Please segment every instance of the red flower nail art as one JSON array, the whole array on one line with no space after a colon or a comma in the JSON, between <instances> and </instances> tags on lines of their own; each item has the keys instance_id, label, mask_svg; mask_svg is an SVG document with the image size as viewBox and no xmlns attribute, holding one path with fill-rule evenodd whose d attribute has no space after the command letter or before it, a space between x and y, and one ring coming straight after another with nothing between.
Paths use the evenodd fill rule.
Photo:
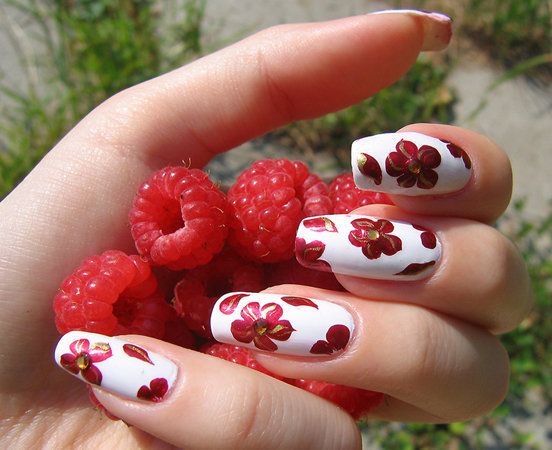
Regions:
<instances>
[{"instance_id":1,"label":"red flower nail art","mask_svg":"<svg viewBox=\"0 0 552 450\"><path fill-rule=\"evenodd\" d=\"M334 325L329 328L326 334L326 341L320 340L315 343L310 350L310 353L317 354L327 354L329 355L337 351L344 349L349 341L350 337L350 329L344 325L338 324L340 325Z\"/></svg>"},{"instance_id":2,"label":"red flower nail art","mask_svg":"<svg viewBox=\"0 0 552 450\"><path fill-rule=\"evenodd\" d=\"M63 354L60 358L60 363L62 367L74 374L80 373L83 378L92 384L101 385L102 377L102 372L93 364L103 361L112 356L112 350L108 343L95 343L91 345L87 339L79 339L70 344L70 353Z\"/></svg>"},{"instance_id":3,"label":"red flower nail art","mask_svg":"<svg viewBox=\"0 0 552 450\"><path fill-rule=\"evenodd\" d=\"M333 221L326 217L316 217L318 218L306 219L303 221L303 225L307 228L313 231L318 232L325 232L323 231L332 232L336 232L338 231Z\"/></svg>"},{"instance_id":4,"label":"red flower nail art","mask_svg":"<svg viewBox=\"0 0 552 450\"><path fill-rule=\"evenodd\" d=\"M434 233L421 226L413 224L412 223L413 228L422 232L420 236L421 240L423 246L429 249L433 249L436 247L437 241L436 237Z\"/></svg>"},{"instance_id":5,"label":"red flower nail art","mask_svg":"<svg viewBox=\"0 0 552 450\"><path fill-rule=\"evenodd\" d=\"M357 160L357 166L360 172L367 177L373 180L376 185L380 185L382 181L382 170L379 164L376 159L369 155L365 153L360 153Z\"/></svg>"},{"instance_id":6,"label":"red flower nail art","mask_svg":"<svg viewBox=\"0 0 552 450\"><path fill-rule=\"evenodd\" d=\"M451 155L456 158L462 158L464 165L466 169L471 169L472 165L471 161L467 153L460 147L452 143L442 140L441 141L441 142L445 143Z\"/></svg>"},{"instance_id":7,"label":"red flower nail art","mask_svg":"<svg viewBox=\"0 0 552 450\"><path fill-rule=\"evenodd\" d=\"M240 300L245 297L249 296L249 294L235 294L227 297L220 303L219 308L223 314L230 315L234 312L237 307Z\"/></svg>"},{"instance_id":8,"label":"red flower nail art","mask_svg":"<svg viewBox=\"0 0 552 450\"><path fill-rule=\"evenodd\" d=\"M236 320L231 323L231 333L236 340L243 343L249 343L253 342L258 349L268 351L274 351L279 348L272 340L284 341L288 340L293 332L296 331L288 320L280 320L283 313L283 308L275 303L267 303L261 308L259 302L251 302L243 307L240 314L243 320Z\"/></svg>"},{"instance_id":9,"label":"red flower nail art","mask_svg":"<svg viewBox=\"0 0 552 450\"><path fill-rule=\"evenodd\" d=\"M400 238L394 235L390 234L394 229L393 225L390 221L382 219L374 221L368 218L354 219L351 224L355 229L349 233L349 240L355 247L361 247L364 255L369 259L376 259L380 257L382 253L388 256L394 255L402 249L402 242Z\"/></svg>"},{"instance_id":10,"label":"red flower nail art","mask_svg":"<svg viewBox=\"0 0 552 450\"><path fill-rule=\"evenodd\" d=\"M436 261L428 261L430 262L420 263L412 263L408 265L405 269L400 272L399 272L394 275L406 275L410 276L417 275L429 268L435 265Z\"/></svg>"},{"instance_id":11,"label":"red flower nail art","mask_svg":"<svg viewBox=\"0 0 552 450\"><path fill-rule=\"evenodd\" d=\"M296 260L303 266L324 271L331 272L331 267L326 261L319 259L324 252L326 245L321 241L317 240L307 243L305 239L301 238L296 238L295 243Z\"/></svg>"},{"instance_id":12,"label":"red flower nail art","mask_svg":"<svg viewBox=\"0 0 552 450\"><path fill-rule=\"evenodd\" d=\"M434 148L428 145L424 145L419 148L411 141L402 140L397 143L395 152L391 152L386 159L386 170L389 175L397 178L398 185L404 188L408 188L417 185L418 188L425 189L433 188L437 182L438 178L438 174L433 170L441 164L441 157L438 151Z\"/></svg>"},{"instance_id":13,"label":"red flower nail art","mask_svg":"<svg viewBox=\"0 0 552 450\"><path fill-rule=\"evenodd\" d=\"M141 386L136 394L138 398L149 401L156 402L156 403L162 401L164 397L168 390L168 381L164 378L156 378L152 380L151 379L149 387L145 385Z\"/></svg>"}]
</instances>

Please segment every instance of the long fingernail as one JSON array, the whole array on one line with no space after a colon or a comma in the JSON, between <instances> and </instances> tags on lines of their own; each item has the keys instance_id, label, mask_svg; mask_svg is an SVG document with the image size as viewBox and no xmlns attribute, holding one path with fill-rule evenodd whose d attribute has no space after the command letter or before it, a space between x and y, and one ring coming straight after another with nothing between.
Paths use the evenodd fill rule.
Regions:
<instances>
[{"instance_id":1,"label":"long fingernail","mask_svg":"<svg viewBox=\"0 0 552 450\"><path fill-rule=\"evenodd\" d=\"M55 360L58 365L81 380L93 385L99 386L113 393L133 399L138 399L156 402L162 401L175 382L178 370L176 365L167 358L136 345L119 339L98 334L79 331L73 331L64 335L57 344L55 352Z\"/></svg>"},{"instance_id":2,"label":"long fingernail","mask_svg":"<svg viewBox=\"0 0 552 450\"><path fill-rule=\"evenodd\" d=\"M455 192L463 188L468 182L471 176L472 170L471 160L465 151L455 144L416 132L401 132L376 135L354 141L352 145L352 167L355 183L361 189L395 194L412 195L431 195Z\"/></svg>"},{"instance_id":3,"label":"long fingernail","mask_svg":"<svg viewBox=\"0 0 552 450\"><path fill-rule=\"evenodd\" d=\"M433 272L441 254L441 244L433 232L423 227L405 222L357 215L329 215L304 219L298 228L295 246L297 260L306 267L319 270L374 279L401 280L415 280L425 278Z\"/></svg>"},{"instance_id":4,"label":"long fingernail","mask_svg":"<svg viewBox=\"0 0 552 450\"><path fill-rule=\"evenodd\" d=\"M376 12L371 14L398 14L416 17L420 20L423 27L424 35L424 39L422 47L422 51L435 51L442 50L447 47L452 36L452 19L444 14L436 12L431 12L409 9L396 9L394 10L385 10Z\"/></svg>"},{"instance_id":5,"label":"long fingernail","mask_svg":"<svg viewBox=\"0 0 552 450\"><path fill-rule=\"evenodd\" d=\"M261 293L229 293L220 298L215 305L211 318L211 325L213 336L217 341L247 347L252 349L291 355L312 356L330 355L344 350L350 340L354 327L353 318L347 310L335 303L303 297Z\"/></svg>"}]
</instances>

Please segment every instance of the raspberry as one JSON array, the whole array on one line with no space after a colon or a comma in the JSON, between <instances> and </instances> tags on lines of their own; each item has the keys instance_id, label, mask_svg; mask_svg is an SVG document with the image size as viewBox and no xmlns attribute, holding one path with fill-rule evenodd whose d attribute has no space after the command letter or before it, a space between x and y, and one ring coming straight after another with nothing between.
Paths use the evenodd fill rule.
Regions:
<instances>
[{"instance_id":1,"label":"raspberry","mask_svg":"<svg viewBox=\"0 0 552 450\"><path fill-rule=\"evenodd\" d=\"M338 291L344 290L340 283L338 282L333 273L320 271L307 268L298 263L295 259L287 261L264 266L268 286L272 286L284 284L294 284Z\"/></svg>"},{"instance_id":2,"label":"raspberry","mask_svg":"<svg viewBox=\"0 0 552 450\"><path fill-rule=\"evenodd\" d=\"M203 353L236 363L249 368L263 373L279 380L284 380L284 378L275 374L270 372L258 363L251 351L245 348L228 344L219 343L215 343L207 344L199 350Z\"/></svg>"},{"instance_id":3,"label":"raspberry","mask_svg":"<svg viewBox=\"0 0 552 450\"><path fill-rule=\"evenodd\" d=\"M188 272L176 286L174 290L174 306L177 312L184 320L189 329L201 336L207 338L212 338L210 327L210 319L212 308L220 296L228 292L236 291L257 292L265 288L264 277L262 269L254 263L248 262L230 251L225 251L215 257L211 263Z\"/></svg>"},{"instance_id":4,"label":"raspberry","mask_svg":"<svg viewBox=\"0 0 552 450\"><path fill-rule=\"evenodd\" d=\"M129 216L131 231L138 252L149 259L156 265L165 265L174 270L189 269L208 263L214 255L222 249L228 233L227 222L227 204L225 196L209 179L206 173L198 169L188 169L184 167L167 167L156 172L145 182L141 185L135 198Z\"/></svg>"},{"instance_id":5,"label":"raspberry","mask_svg":"<svg viewBox=\"0 0 552 450\"><path fill-rule=\"evenodd\" d=\"M360 189L356 187L352 173L347 173L336 177L331 183L329 188L330 194L329 194L334 206L333 214L344 214L362 206L372 204L388 204L392 205L393 203L387 195L383 193L379 193Z\"/></svg>"},{"instance_id":6,"label":"raspberry","mask_svg":"<svg viewBox=\"0 0 552 450\"><path fill-rule=\"evenodd\" d=\"M293 382L294 385L325 399L337 405L346 411L357 421L383 402L384 396L382 393L346 386L333 384L321 381L306 380L300 379Z\"/></svg>"},{"instance_id":7,"label":"raspberry","mask_svg":"<svg viewBox=\"0 0 552 450\"><path fill-rule=\"evenodd\" d=\"M165 333L162 338L162 340L188 349L194 349L196 346L195 338L191 331L187 327L182 319L177 316L176 312L173 308L172 311L171 316L165 324Z\"/></svg>"},{"instance_id":8,"label":"raspberry","mask_svg":"<svg viewBox=\"0 0 552 450\"><path fill-rule=\"evenodd\" d=\"M265 262L276 262L292 258L295 234L300 220L305 217L330 213L332 209L332 203L328 196L328 188L318 176L309 173L307 166L303 162L281 159L257 161L240 175L227 194L230 207L229 223L230 227L229 244L241 255L254 261Z\"/></svg>"},{"instance_id":9,"label":"raspberry","mask_svg":"<svg viewBox=\"0 0 552 450\"><path fill-rule=\"evenodd\" d=\"M70 275L62 283L59 291L54 299L54 309L56 317L56 325L59 332L63 334L73 330L82 330L109 335L132 333L143 334L160 338L164 332L164 323L167 318L168 306L157 292L157 281L148 264L136 255L129 256L118 250L109 250L100 255L88 258Z\"/></svg>"}]
</instances>

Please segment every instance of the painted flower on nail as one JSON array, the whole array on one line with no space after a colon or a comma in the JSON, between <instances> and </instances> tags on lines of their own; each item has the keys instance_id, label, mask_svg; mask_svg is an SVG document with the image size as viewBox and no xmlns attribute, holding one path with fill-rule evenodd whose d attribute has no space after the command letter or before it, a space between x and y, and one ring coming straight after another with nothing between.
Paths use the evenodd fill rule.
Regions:
<instances>
[{"instance_id":1,"label":"painted flower on nail","mask_svg":"<svg viewBox=\"0 0 552 450\"><path fill-rule=\"evenodd\" d=\"M434 233L421 226L413 224L413 228L422 232L420 236L421 241L423 246L429 249L433 249L436 247L437 241L436 237Z\"/></svg>"},{"instance_id":2,"label":"painted flower on nail","mask_svg":"<svg viewBox=\"0 0 552 450\"><path fill-rule=\"evenodd\" d=\"M136 394L138 398L149 401L156 402L156 403L162 401L164 397L168 390L168 381L164 378L156 378L150 381L149 387L145 385L141 386Z\"/></svg>"},{"instance_id":3,"label":"painted flower on nail","mask_svg":"<svg viewBox=\"0 0 552 450\"><path fill-rule=\"evenodd\" d=\"M258 349L268 351L274 351L279 348L272 340L284 341L288 340L293 332L296 331L288 320L280 320L283 313L283 308L275 303L267 303L261 308L259 302L251 302L244 306L240 313L243 320L236 320L231 323L231 333L236 340L243 343L249 343L253 342Z\"/></svg>"},{"instance_id":4,"label":"painted flower on nail","mask_svg":"<svg viewBox=\"0 0 552 450\"><path fill-rule=\"evenodd\" d=\"M380 166L376 159L369 155L365 153L360 153L357 160L357 166L360 172L367 177L373 180L376 185L380 185L382 181L382 171Z\"/></svg>"},{"instance_id":5,"label":"painted flower on nail","mask_svg":"<svg viewBox=\"0 0 552 450\"><path fill-rule=\"evenodd\" d=\"M339 325L334 325L329 328L326 334L326 341L320 340L315 343L310 350L310 353L317 354L327 354L329 355L337 351L344 349L350 338L350 329L344 325L338 324Z\"/></svg>"},{"instance_id":6,"label":"painted flower on nail","mask_svg":"<svg viewBox=\"0 0 552 450\"><path fill-rule=\"evenodd\" d=\"M386 159L386 170L389 175L397 178L398 185L404 188L409 188L415 185L419 188L424 189L429 189L434 187L438 179L438 174L433 170L441 164L441 157L438 151L434 148L428 145L423 145L419 149L413 141L401 140L396 144L396 151L389 154Z\"/></svg>"},{"instance_id":7,"label":"painted flower on nail","mask_svg":"<svg viewBox=\"0 0 552 450\"><path fill-rule=\"evenodd\" d=\"M324 252L326 245L321 241L317 240L307 243L305 239L301 238L296 238L295 243L296 260L303 266L325 271L331 271L331 267L326 261L319 259Z\"/></svg>"},{"instance_id":8,"label":"painted flower on nail","mask_svg":"<svg viewBox=\"0 0 552 450\"><path fill-rule=\"evenodd\" d=\"M92 384L101 385L102 377L102 372L93 364L103 361L112 356L112 350L108 343L95 343L91 345L87 339L79 339L71 343L69 348L71 353L63 354L60 358L60 365L73 374L80 374L85 380Z\"/></svg>"},{"instance_id":9,"label":"painted flower on nail","mask_svg":"<svg viewBox=\"0 0 552 450\"><path fill-rule=\"evenodd\" d=\"M316 232L325 232L323 231L332 232L336 232L338 231L333 221L326 217L316 217L318 218L306 219L303 222L303 224L306 228Z\"/></svg>"},{"instance_id":10,"label":"painted flower on nail","mask_svg":"<svg viewBox=\"0 0 552 450\"><path fill-rule=\"evenodd\" d=\"M442 140L441 141L446 144L447 148L453 157L458 158L462 158L464 165L466 169L471 169L472 166L471 161L467 153L460 147L452 143Z\"/></svg>"},{"instance_id":11,"label":"painted flower on nail","mask_svg":"<svg viewBox=\"0 0 552 450\"><path fill-rule=\"evenodd\" d=\"M349 233L349 240L355 247L361 247L364 255L369 259L376 259L380 257L382 253L388 256L394 255L402 249L402 242L400 238L394 235L390 234L394 229L393 225L390 221L383 219L373 220L366 218L352 220L351 224L355 229Z\"/></svg>"}]
</instances>

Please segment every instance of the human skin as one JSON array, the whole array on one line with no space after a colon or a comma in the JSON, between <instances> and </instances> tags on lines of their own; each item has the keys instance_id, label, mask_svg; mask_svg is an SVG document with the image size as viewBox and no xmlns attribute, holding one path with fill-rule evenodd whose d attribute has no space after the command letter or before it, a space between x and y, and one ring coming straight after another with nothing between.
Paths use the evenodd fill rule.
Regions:
<instances>
[{"instance_id":1,"label":"human skin","mask_svg":"<svg viewBox=\"0 0 552 450\"><path fill-rule=\"evenodd\" d=\"M156 169L185 160L200 168L215 155L288 122L319 116L360 101L402 77L421 51L445 46L428 41L428 18L420 14L401 13L359 16L322 23L284 25L265 30L234 45L174 71L121 92L97 107L60 141L22 183L0 205L0 365L1 407L0 444L6 448L127 448L359 448L360 436L354 421L339 408L308 393L245 368L147 337L129 336L130 341L172 360L178 367L178 380L165 401L155 404L125 399L98 388L94 392L107 409L125 421L111 422L90 407L83 385L56 367L51 354L59 337L55 329L51 301L62 279L85 257L112 248L133 252L126 216L137 186ZM348 294L287 285L270 288L271 292L325 299L346 306L356 318L355 336L347 350L337 357L317 359L258 354L259 359L270 371L290 377L323 380L384 392L387 399L371 416L390 420L440 422L462 420L488 412L504 398L509 380L508 356L495 335L515 328L531 305L530 283L522 260L511 243L488 225L503 212L511 196L511 165L502 150L483 136L461 128L432 124L414 124L405 128L457 143L468 152L473 164L474 177L461 192L428 198L392 195L396 207L375 205L356 211L379 217L413 221L436 231L443 245L443 258L432 277L408 283L337 275Z\"/></svg>"}]
</instances>

